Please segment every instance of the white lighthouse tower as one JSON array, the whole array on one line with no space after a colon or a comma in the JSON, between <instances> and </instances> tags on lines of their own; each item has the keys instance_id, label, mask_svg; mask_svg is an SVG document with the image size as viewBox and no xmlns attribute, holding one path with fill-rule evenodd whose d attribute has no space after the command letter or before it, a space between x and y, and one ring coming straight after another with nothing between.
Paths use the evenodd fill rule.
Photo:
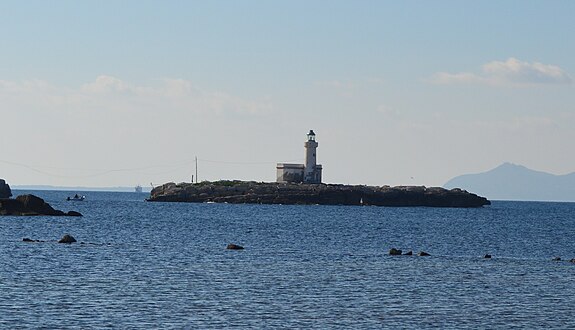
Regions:
<instances>
[{"instance_id":1,"label":"white lighthouse tower","mask_svg":"<svg viewBox=\"0 0 575 330\"><path fill-rule=\"evenodd\" d=\"M298 164L278 163L276 167L277 171L277 182L282 183L321 183L322 177L322 165L317 164L317 156L316 151L318 144L315 140L315 133L311 129L307 135L307 140L304 145L305 147L305 164Z\"/></svg>"},{"instance_id":2,"label":"white lighthouse tower","mask_svg":"<svg viewBox=\"0 0 575 330\"><path fill-rule=\"evenodd\" d=\"M305 158L304 171L304 183L321 183L321 176L322 166L317 164L317 155L316 151L318 144L315 140L315 133L311 129L307 135L307 140L304 145L306 150Z\"/></svg>"}]
</instances>

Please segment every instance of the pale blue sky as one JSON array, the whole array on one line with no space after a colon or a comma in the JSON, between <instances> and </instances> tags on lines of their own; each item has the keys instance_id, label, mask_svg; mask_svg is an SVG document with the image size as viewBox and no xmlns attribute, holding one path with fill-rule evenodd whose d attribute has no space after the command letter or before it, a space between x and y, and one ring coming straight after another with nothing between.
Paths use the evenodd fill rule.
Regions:
<instances>
[{"instance_id":1,"label":"pale blue sky","mask_svg":"<svg viewBox=\"0 0 575 330\"><path fill-rule=\"evenodd\" d=\"M382 185L414 184L441 185L455 175L488 170L507 161L558 174L575 171L575 153L571 152L575 138L575 37L575 1L37 1L0 1L0 105L2 129L0 175L12 184L40 184L108 186L188 181L194 170L193 157L200 158L200 179L275 180L275 162L303 162L305 133L314 128L319 143L318 161L323 164L325 182Z\"/></svg>"}]
</instances>

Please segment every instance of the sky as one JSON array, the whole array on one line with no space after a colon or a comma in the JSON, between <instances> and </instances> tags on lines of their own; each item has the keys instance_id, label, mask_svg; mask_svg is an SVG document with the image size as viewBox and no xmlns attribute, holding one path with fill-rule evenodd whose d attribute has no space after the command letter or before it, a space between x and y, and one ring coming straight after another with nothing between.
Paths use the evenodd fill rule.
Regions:
<instances>
[{"instance_id":1,"label":"sky","mask_svg":"<svg viewBox=\"0 0 575 330\"><path fill-rule=\"evenodd\" d=\"M101 187L144 185L190 181L197 168L199 181L226 179L276 181L276 163L303 163L306 134L312 128L316 134L318 163L323 165L323 182L344 184L441 186L454 176L487 171L507 161L558 175L575 172L575 37L575 1L316 1L167 1L64 1L0 1L0 176L12 185L47 185Z\"/></svg>"}]
</instances>

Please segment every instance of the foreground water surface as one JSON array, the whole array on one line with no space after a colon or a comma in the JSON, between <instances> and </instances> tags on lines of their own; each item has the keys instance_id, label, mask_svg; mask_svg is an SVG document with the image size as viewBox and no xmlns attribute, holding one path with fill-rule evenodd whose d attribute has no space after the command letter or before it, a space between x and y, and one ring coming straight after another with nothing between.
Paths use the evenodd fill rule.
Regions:
<instances>
[{"instance_id":1,"label":"foreground water surface","mask_svg":"<svg viewBox=\"0 0 575 330\"><path fill-rule=\"evenodd\" d=\"M571 313L575 306L575 264L567 261L575 256L575 203L495 202L491 206L475 209L403 208L340 206L240 205L218 204L150 203L143 201L147 194L127 193L85 192L85 202L64 201L75 192L34 191L57 209L81 211L85 217L0 217L0 328L296 328L407 328L575 328L575 320ZM387 255L391 247L431 253L430 257ZM81 242L70 245L54 243L67 232ZM224 249L228 243L241 244L246 250L236 251ZM24 237L47 241L36 243L21 242ZM554 256L561 256L565 261L551 261ZM492 259L481 258L487 253L492 254Z\"/></svg>"}]
</instances>

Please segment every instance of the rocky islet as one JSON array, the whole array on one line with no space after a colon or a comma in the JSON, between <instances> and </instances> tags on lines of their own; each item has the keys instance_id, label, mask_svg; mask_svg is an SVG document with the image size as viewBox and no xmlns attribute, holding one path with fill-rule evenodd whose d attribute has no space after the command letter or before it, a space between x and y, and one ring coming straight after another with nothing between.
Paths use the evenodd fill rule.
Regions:
<instances>
[{"instance_id":1,"label":"rocky islet","mask_svg":"<svg viewBox=\"0 0 575 330\"><path fill-rule=\"evenodd\" d=\"M0 215L19 216L82 216L81 213L74 211L64 212L60 210L56 210L41 198L30 194L25 195L21 195L13 199L0 199Z\"/></svg>"},{"instance_id":2,"label":"rocky islet","mask_svg":"<svg viewBox=\"0 0 575 330\"><path fill-rule=\"evenodd\" d=\"M190 202L203 203L207 202L224 203L269 204L341 205L376 206L395 206L402 207L417 206L440 207L480 207L491 203L485 198L458 188L448 190L440 187L408 186L399 186L395 187L385 186L348 185L332 184L273 183L236 181L218 181L216 182L188 183L167 183L152 190L148 201L157 202Z\"/></svg>"}]
</instances>

